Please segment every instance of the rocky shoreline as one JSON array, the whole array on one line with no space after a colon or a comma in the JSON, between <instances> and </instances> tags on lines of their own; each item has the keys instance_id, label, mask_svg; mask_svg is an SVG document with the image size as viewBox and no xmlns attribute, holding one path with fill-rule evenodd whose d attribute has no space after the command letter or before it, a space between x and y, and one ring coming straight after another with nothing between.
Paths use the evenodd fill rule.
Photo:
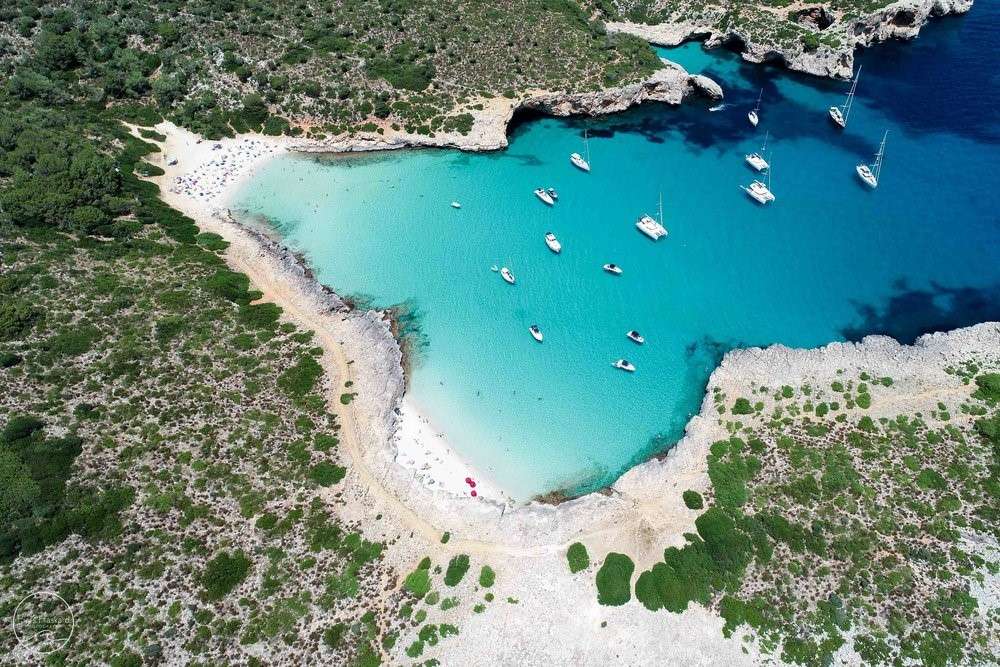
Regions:
<instances>
[{"instance_id":1,"label":"rocky shoreline","mask_svg":"<svg viewBox=\"0 0 1000 667\"><path fill-rule=\"evenodd\" d=\"M817 31L824 39L830 37L840 45L835 47L821 42L816 49L808 49L802 41L796 40L790 44L778 44L764 36L759 37L744 27L720 28L724 15L721 9L696 21L671 22L651 25L626 22L612 22L605 25L608 31L635 35L655 45L670 47L692 40L703 41L705 48L732 47L739 51L744 60L754 63L777 62L791 70L828 78L849 79L853 74L855 49L894 39L913 40L931 18L968 12L972 8L973 0L900 0L877 11L858 17L850 17L828 12L822 7L802 9L797 16L797 22L804 27Z\"/></svg>"},{"instance_id":2,"label":"rocky shoreline","mask_svg":"<svg viewBox=\"0 0 1000 667\"><path fill-rule=\"evenodd\" d=\"M515 113L526 110L562 117L574 115L597 116L620 112L647 101L678 105L691 98L700 96L712 101L722 100L724 93L720 85L707 76L688 73L682 66L662 58L663 67L641 82L584 93L532 91L520 99L494 98L482 101L482 109L468 111L474 118L471 131L464 135L457 132L443 132L432 136L396 132L383 128L384 134L368 133L355 137L296 141L292 150L308 153L351 153L421 147L455 148L475 152L500 150L508 147L507 128Z\"/></svg>"}]
</instances>

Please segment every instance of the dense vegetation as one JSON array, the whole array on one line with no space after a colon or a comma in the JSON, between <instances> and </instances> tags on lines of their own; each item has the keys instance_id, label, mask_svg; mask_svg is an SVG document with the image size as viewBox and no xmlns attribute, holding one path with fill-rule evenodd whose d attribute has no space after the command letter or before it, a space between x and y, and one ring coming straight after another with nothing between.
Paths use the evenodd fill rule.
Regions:
<instances>
[{"instance_id":1,"label":"dense vegetation","mask_svg":"<svg viewBox=\"0 0 1000 667\"><path fill-rule=\"evenodd\" d=\"M0 97L0 518L0 615L7 618L26 593L54 589L72 605L78 626L69 645L51 659L72 664L137 664L138 659L217 663L236 654L251 662L299 651L337 663L377 664L382 651L378 638L397 622L398 596L385 591L394 574L381 562L382 545L362 538L358 526L339 522L331 511L338 500L319 501L320 489L338 484L345 471L338 463L338 425L321 394L325 386L311 334L282 322L279 307L259 302L246 277L228 270L217 253L227 245L216 235L200 234L192 221L162 204L155 188L132 175L143 154L156 148L134 139L105 115L75 106L56 108ZM307 630L316 616L348 628L334 647ZM4 655L17 648L8 632L0 641Z\"/></svg>"},{"instance_id":2,"label":"dense vegetation","mask_svg":"<svg viewBox=\"0 0 1000 667\"><path fill-rule=\"evenodd\" d=\"M186 0L163 3L138 3L127 0L21 0L0 9L0 78L9 78L9 90L16 98L60 105L72 101L96 108L113 108L126 117L163 115L212 138L252 130L275 134L304 131L319 136L394 128L422 134L444 131L469 132L472 116L486 98L516 95L529 89L586 90L641 79L660 65L649 46L630 36L608 34L576 0L513 0L501 4L454 0L380 0L376 2L345 0L289 2Z\"/></svg>"},{"instance_id":3,"label":"dense vegetation","mask_svg":"<svg viewBox=\"0 0 1000 667\"><path fill-rule=\"evenodd\" d=\"M635 579L635 598L649 610L683 611L691 602L714 606L726 620L725 634L742 631L789 663L813 665L830 664L833 654L847 642L866 664L977 664L989 662L997 624L975 593L1000 567L996 559L1000 526L1000 373L982 371L1000 367L1000 360L978 360L950 370L969 383L968 398L955 405L938 404L931 412L876 419L866 414L877 391L892 391L889 377L840 377L827 388L757 388L757 399L740 398L730 403L719 390L713 395L722 420L732 436L712 444L707 466L712 488L684 546L665 549L663 560ZM627 603L628 569L620 554L609 554L596 580L601 604Z\"/></svg>"}]
</instances>

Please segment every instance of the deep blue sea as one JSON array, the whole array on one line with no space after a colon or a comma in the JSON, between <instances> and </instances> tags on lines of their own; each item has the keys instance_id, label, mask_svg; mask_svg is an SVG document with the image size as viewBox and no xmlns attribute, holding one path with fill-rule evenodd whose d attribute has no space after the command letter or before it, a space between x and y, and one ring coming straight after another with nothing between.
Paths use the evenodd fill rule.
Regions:
<instances>
[{"instance_id":1,"label":"deep blue sea","mask_svg":"<svg viewBox=\"0 0 1000 667\"><path fill-rule=\"evenodd\" d=\"M607 484L632 465L674 444L700 404L708 376L726 349L781 343L805 348L881 332L909 342L922 333L1000 318L1000 90L992 55L1000 52L998 3L980 2L967 17L935 20L915 42L880 45L860 55L860 89L846 131L836 130L825 109L841 102L850 84L798 76L777 68L744 64L733 52L703 50L698 43L661 51L661 55L718 80L726 91L726 107L713 113L700 101L675 108L652 104L603 119L522 119L513 126L509 150L486 155L434 149L331 159L284 157L264 167L238 196L235 208L268 217L290 246L305 253L320 279L342 293L366 295L376 305L406 304L417 350L409 397L464 457L519 499L559 488L581 493ZM761 208L737 188L755 176L742 157L759 146L767 132L775 203ZM871 192L855 177L855 164L871 160L885 129L889 133L880 186ZM642 212L654 214L661 192L669 237L653 244L632 226ZM593 171L587 175L569 165L568 154L582 149L586 129ZM549 209L531 194L540 185L558 188L559 202ZM745 118L763 87L761 124L754 130ZM564 245L561 256L550 254L542 238L552 230ZM518 284L504 284L491 265L510 266ZM620 356L633 361L638 371L629 375L610 366ZM648 340L639 348L623 335L634 327ZM600 270L604 262L618 263L625 272L616 278ZM527 333L535 322L546 339L539 345Z\"/></svg>"}]
</instances>

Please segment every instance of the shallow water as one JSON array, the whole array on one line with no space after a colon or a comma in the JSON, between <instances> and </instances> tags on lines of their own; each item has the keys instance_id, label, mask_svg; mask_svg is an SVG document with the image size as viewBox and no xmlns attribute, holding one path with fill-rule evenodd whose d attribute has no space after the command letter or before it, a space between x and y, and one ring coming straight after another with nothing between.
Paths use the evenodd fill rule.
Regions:
<instances>
[{"instance_id":1,"label":"shallow water","mask_svg":"<svg viewBox=\"0 0 1000 667\"><path fill-rule=\"evenodd\" d=\"M1000 150L1000 92L988 58L1000 41L990 29L1000 10L984 3L966 17L936 21L915 43L883 45L859 57L864 69L847 131L836 131L825 109L841 102L848 85L743 64L735 54L688 44L661 54L716 78L726 90L726 107L714 113L698 102L677 109L653 104L600 120L537 119L515 125L507 152L480 155L434 150L331 159L288 157L267 164L237 197L236 208L270 218L289 245L306 253L320 279L342 293L367 295L378 305L407 302L421 344L409 396L463 455L519 499L561 487L578 493L607 484L629 466L678 440L690 415L698 410L707 377L727 348L778 343L807 347L884 332L909 341L921 333L1000 317ZM761 208L737 188L754 178L742 155L758 148L767 129L776 203ZM880 187L873 193L859 183L853 167L874 154L884 129L890 131ZM632 226L640 212L654 213L661 191L669 237L654 245ZM568 164L568 153L581 150L587 129L593 172L585 175ZM540 185L557 187L561 198L553 209L542 205L530 192ZM765 91L760 125L755 131L745 119L761 87ZM490 265L509 266L518 278L515 287L504 284ZM564 252L556 257L543 244L547 230L559 236ZM639 368L631 376L610 366L624 356ZM615 278L600 270L605 261L622 265L625 274ZM648 342L639 348L624 337L634 327ZM539 323L546 341L538 345L526 329Z\"/></svg>"}]
</instances>

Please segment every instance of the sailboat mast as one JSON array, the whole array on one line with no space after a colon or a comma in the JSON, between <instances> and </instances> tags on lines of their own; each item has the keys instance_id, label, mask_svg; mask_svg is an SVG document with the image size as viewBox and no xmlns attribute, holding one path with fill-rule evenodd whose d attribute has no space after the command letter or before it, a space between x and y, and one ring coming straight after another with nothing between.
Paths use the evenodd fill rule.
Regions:
<instances>
[{"instance_id":1,"label":"sailboat mast","mask_svg":"<svg viewBox=\"0 0 1000 667\"><path fill-rule=\"evenodd\" d=\"M768 130L765 134L765 138L762 147L761 151L762 155L766 152L767 143L769 136L769 132Z\"/></svg>"},{"instance_id":2,"label":"sailboat mast","mask_svg":"<svg viewBox=\"0 0 1000 667\"><path fill-rule=\"evenodd\" d=\"M759 112L760 108L760 105L762 98L763 89L761 89L759 93L759 95L757 103L754 110L758 112Z\"/></svg>"},{"instance_id":3,"label":"sailboat mast","mask_svg":"<svg viewBox=\"0 0 1000 667\"><path fill-rule=\"evenodd\" d=\"M883 138L876 156L874 167L874 174L877 180L879 176L883 160L884 154L884 150L888 131L885 131Z\"/></svg>"},{"instance_id":4,"label":"sailboat mast","mask_svg":"<svg viewBox=\"0 0 1000 667\"><path fill-rule=\"evenodd\" d=\"M586 128L584 138L585 144L586 160L589 165L590 160L589 145L588 135L588 131Z\"/></svg>"},{"instance_id":5,"label":"sailboat mast","mask_svg":"<svg viewBox=\"0 0 1000 667\"><path fill-rule=\"evenodd\" d=\"M662 191L659 195L659 201L658 210L659 218L659 222L662 226L663 221L663 217L662 196Z\"/></svg>"},{"instance_id":6,"label":"sailboat mast","mask_svg":"<svg viewBox=\"0 0 1000 667\"><path fill-rule=\"evenodd\" d=\"M859 65L858 71L855 77L842 110L845 122L849 116L854 96L855 96L856 90L860 76L861 66Z\"/></svg>"}]
</instances>

